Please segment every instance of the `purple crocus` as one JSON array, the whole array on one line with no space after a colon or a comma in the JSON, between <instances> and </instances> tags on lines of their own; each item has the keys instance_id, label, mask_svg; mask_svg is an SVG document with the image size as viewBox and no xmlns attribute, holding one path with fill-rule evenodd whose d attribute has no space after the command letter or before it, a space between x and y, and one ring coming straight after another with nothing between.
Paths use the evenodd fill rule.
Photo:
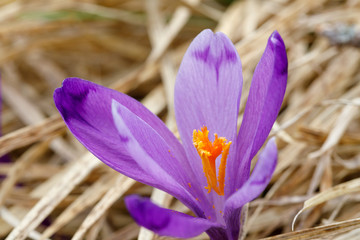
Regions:
<instances>
[{"instance_id":1,"label":"purple crocus","mask_svg":"<svg viewBox=\"0 0 360 240\"><path fill-rule=\"evenodd\" d=\"M125 199L128 210L137 223L161 235L184 238L193 237L205 231L213 239L238 239L243 222L242 207L255 198L263 191L269 182L277 162L277 148L274 139L270 139L258 157L258 161L251 175L250 170L251 161L266 140L282 104L287 82L287 58L284 43L279 33L275 31L270 37L263 55L255 70L240 130L236 131L242 85L242 69L240 59L231 41L223 34L205 30L193 40L184 57L178 73L175 88L175 110L177 125L181 138L181 143L158 117L153 114L140 103L126 95L78 78L68 78L63 82L63 86L55 91L54 98L57 107L70 130L85 147L106 164L117 171L134 179L167 192L175 197L192 210L196 217L159 207L146 198L131 195Z\"/></svg>"}]
</instances>

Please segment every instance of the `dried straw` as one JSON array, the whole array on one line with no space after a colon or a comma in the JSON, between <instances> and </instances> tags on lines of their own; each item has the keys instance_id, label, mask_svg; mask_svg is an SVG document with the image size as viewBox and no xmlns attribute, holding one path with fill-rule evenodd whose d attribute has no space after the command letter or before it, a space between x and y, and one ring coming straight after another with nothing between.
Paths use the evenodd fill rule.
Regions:
<instances>
[{"instance_id":1,"label":"dried straw","mask_svg":"<svg viewBox=\"0 0 360 240\"><path fill-rule=\"evenodd\" d=\"M233 41L242 59L244 82L239 122L244 109L253 71L260 58L268 37L276 28L285 39L289 60L289 80L283 107L271 134L277 137L279 148L279 162L271 183L263 195L249 204L249 215L245 227L246 239L357 239L359 234L360 188L360 49L360 2L356 0L337 1L331 0L314 1L310 0L239 0L226 7L213 0L131 0L111 1L41 0L21 1L9 0L0 2L0 63L2 71L2 136L0 140L0 173L3 177L0 181L0 238L9 240L18 239L137 239L145 240L170 238L160 237L136 225L124 207L123 196L134 193L151 197L157 204L187 213L189 209L167 194L136 182L108 168L83 148L67 130L53 103L52 94L65 77L76 76L110 87L135 97L156 114L177 134L173 103L173 90L178 66L189 43L202 29L209 28L226 33ZM203 234L193 239L207 239L207 235Z\"/></svg>"}]
</instances>

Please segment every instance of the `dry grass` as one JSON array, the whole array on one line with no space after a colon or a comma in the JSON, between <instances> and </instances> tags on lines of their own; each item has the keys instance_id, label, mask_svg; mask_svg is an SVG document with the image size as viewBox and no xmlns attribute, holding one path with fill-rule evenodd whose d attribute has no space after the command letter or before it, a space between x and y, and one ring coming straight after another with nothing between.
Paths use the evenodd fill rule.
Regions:
<instances>
[{"instance_id":1,"label":"dry grass","mask_svg":"<svg viewBox=\"0 0 360 240\"><path fill-rule=\"evenodd\" d=\"M140 100L163 119L170 128L176 131L173 106L173 86L179 64L188 44L202 29L209 28L226 33L236 45L243 63L244 81L241 110L242 114L254 67L260 57L270 33L276 29L281 33L287 46L289 61L289 80L283 108L271 134L277 135L280 148L279 162L272 182L264 194L249 205L249 215L246 226L247 239L267 238L278 239L359 239L360 215L360 62L360 0L339 1L333 0L242 0L225 7L212 0L65 0L41 0L21 1L8 0L0 2L0 61L2 76L2 135L0 142L0 152L3 156L0 171L2 177L0 191L0 239L136 239L147 240L161 238L137 226L124 208L123 197L131 193L149 195L157 203L187 213L186 208L167 194L136 182L113 171L99 161L84 149L67 130L53 103L52 94L65 77L75 76L90 80L126 93ZM299 231L291 232L293 218L301 210L293 226ZM207 239L204 234L195 239Z\"/></svg>"}]
</instances>

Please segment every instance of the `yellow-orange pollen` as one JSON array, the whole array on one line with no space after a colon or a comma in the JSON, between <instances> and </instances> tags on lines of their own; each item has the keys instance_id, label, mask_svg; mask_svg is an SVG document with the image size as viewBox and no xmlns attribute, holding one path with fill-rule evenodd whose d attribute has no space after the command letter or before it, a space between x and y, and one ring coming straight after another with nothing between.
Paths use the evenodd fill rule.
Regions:
<instances>
[{"instance_id":1,"label":"yellow-orange pollen","mask_svg":"<svg viewBox=\"0 0 360 240\"><path fill-rule=\"evenodd\" d=\"M206 126L197 131L195 129L193 132L193 143L198 153L201 158L204 172L207 180L208 186L204 188L208 189L208 193L210 193L212 189L219 195L224 195L225 177L226 162L231 142L227 142L227 139L223 137L219 137L215 133L215 139L212 143L208 137L209 132ZM217 177L216 164L216 159L221 153L221 159Z\"/></svg>"}]
</instances>

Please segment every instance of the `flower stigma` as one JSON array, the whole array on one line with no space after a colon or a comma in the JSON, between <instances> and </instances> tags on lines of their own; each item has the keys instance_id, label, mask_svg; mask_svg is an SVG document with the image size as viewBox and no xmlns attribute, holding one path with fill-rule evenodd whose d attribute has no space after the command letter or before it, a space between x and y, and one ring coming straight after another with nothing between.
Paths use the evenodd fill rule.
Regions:
<instances>
[{"instance_id":1,"label":"flower stigma","mask_svg":"<svg viewBox=\"0 0 360 240\"><path fill-rule=\"evenodd\" d=\"M214 134L215 138L213 142L210 141L208 137L209 132L206 126L197 131L195 129L193 132L193 143L202 161L203 168L205 176L207 180L208 186L204 189L208 189L208 193L210 193L212 189L219 195L224 195L225 178L225 174L226 164L230 146L232 142L227 142L227 139L224 137L219 137L216 133ZM216 159L221 153L221 159L217 177L216 164Z\"/></svg>"}]
</instances>

